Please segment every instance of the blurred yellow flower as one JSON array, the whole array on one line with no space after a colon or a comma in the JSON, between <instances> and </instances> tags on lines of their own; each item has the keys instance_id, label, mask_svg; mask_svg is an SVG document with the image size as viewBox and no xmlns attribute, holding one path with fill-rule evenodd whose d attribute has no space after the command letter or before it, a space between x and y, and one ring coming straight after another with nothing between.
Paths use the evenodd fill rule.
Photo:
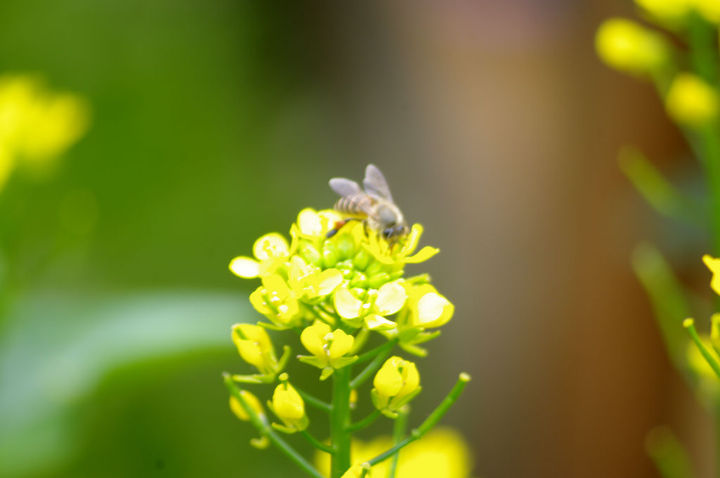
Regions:
<instances>
[{"instance_id":1,"label":"blurred yellow flower","mask_svg":"<svg viewBox=\"0 0 720 478\"><path fill-rule=\"evenodd\" d=\"M232 329L232 338L242 358L250 364L256 367L261 374L272 374L277 372L278 367L278 363L272 343L268 334L262 327L256 325L243 323L234 325Z\"/></svg>"},{"instance_id":2,"label":"blurred yellow flower","mask_svg":"<svg viewBox=\"0 0 720 478\"><path fill-rule=\"evenodd\" d=\"M712 277L710 285L713 290L718 294L720 294L720 259L713 257L707 254L705 254L702 259L704 263L712 273Z\"/></svg>"},{"instance_id":3,"label":"blurred yellow flower","mask_svg":"<svg viewBox=\"0 0 720 478\"><path fill-rule=\"evenodd\" d=\"M250 392L243 389L240 393L243 399L255 412L259 416L264 416L264 410L258 398ZM231 396L229 404L232 412L239 419L245 421L249 421L249 416L238 400L233 396Z\"/></svg>"},{"instance_id":4,"label":"blurred yellow flower","mask_svg":"<svg viewBox=\"0 0 720 478\"><path fill-rule=\"evenodd\" d=\"M669 56L669 51L666 43L660 35L647 29L633 21L621 18L611 18L602 23L597 32L595 44L598 55L606 64L613 68L636 75L648 75L661 69L667 63Z\"/></svg>"},{"instance_id":5,"label":"blurred yellow flower","mask_svg":"<svg viewBox=\"0 0 720 478\"><path fill-rule=\"evenodd\" d=\"M65 93L55 93L48 90L39 78L27 75L2 75L0 79L0 189L4 184L12 171L20 162L35 169L42 169L79 139L87 130L89 119L89 108L86 102L76 95Z\"/></svg>"},{"instance_id":6,"label":"blurred yellow flower","mask_svg":"<svg viewBox=\"0 0 720 478\"><path fill-rule=\"evenodd\" d=\"M681 25L685 22L692 8L692 0L635 0L635 3L643 10L660 23L665 26L674 27Z\"/></svg>"},{"instance_id":7,"label":"blurred yellow flower","mask_svg":"<svg viewBox=\"0 0 720 478\"><path fill-rule=\"evenodd\" d=\"M467 444L459 433L449 428L436 428L419 440L412 443L401 450L396 473L396 478L470 478L473 464L471 454ZM354 441L352 447L353 462L357 463L348 472L347 476L354 478L362 472L362 464L392 447L393 443L391 437L383 436L368 442ZM372 468L366 477L384 477L388 476L391 460L389 459ZM316 456L316 461L318 468L325 476L329 475L330 460L326 453L319 452Z\"/></svg>"},{"instance_id":8,"label":"blurred yellow flower","mask_svg":"<svg viewBox=\"0 0 720 478\"><path fill-rule=\"evenodd\" d=\"M683 73L676 76L672 83L666 98L666 108L670 116L680 124L692 127L699 127L714 121L718 115L719 102L717 90L697 76L687 73Z\"/></svg>"}]
</instances>

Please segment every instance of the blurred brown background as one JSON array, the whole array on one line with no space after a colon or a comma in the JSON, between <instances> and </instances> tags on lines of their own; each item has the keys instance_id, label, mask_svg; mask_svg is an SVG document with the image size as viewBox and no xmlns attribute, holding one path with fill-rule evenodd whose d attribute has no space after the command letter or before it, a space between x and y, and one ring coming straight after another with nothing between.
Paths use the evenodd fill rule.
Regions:
<instances>
[{"instance_id":1,"label":"blurred brown background","mask_svg":"<svg viewBox=\"0 0 720 478\"><path fill-rule=\"evenodd\" d=\"M657 476L644 451L644 436L653 426L669 423L690 446L700 471L709 472L702 450L710 450L709 435L700 424L706 419L667 361L647 302L628 264L631 250L640 239L656 240L653 212L643 205L617 167L616 155L623 144L638 145L663 168L684 171L684 144L667 120L650 86L609 71L595 58L592 35L605 17L634 14L630 1L503 1L374 2L334 8L323 28L334 34L332 45L333 96L354 149L353 166L343 166L341 175L359 175L368 159L382 165L409 217L427 225L427 240L442 247L442 259L430 264L439 284L458 304L455 322L432 348L446 363L436 364L439 383L459 368L468 368L475 380L450 420L471 437L480 475L490 477L560 477Z\"/></svg>"}]
</instances>

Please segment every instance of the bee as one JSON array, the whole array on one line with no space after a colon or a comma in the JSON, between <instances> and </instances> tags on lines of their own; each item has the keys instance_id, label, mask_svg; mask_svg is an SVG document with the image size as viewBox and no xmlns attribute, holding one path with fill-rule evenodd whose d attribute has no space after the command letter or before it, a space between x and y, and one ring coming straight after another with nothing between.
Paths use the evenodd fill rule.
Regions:
<instances>
[{"instance_id":1,"label":"bee","mask_svg":"<svg viewBox=\"0 0 720 478\"><path fill-rule=\"evenodd\" d=\"M332 178L329 182L331 189L341 196L335 205L333 209L352 217L346 221L342 221L327 235L330 237L349 220L363 220L367 227L375 231L391 243L408 234L409 230L403 214L394 202L386 180L381 171L374 164L369 164L366 168L363 183L364 190L354 181L344 178Z\"/></svg>"}]
</instances>

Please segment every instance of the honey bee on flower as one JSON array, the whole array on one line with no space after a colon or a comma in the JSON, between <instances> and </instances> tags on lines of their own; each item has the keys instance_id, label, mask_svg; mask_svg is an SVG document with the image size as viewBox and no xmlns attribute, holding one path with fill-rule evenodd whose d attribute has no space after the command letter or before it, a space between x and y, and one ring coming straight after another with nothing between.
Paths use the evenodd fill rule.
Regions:
<instances>
[{"instance_id":1,"label":"honey bee on flower","mask_svg":"<svg viewBox=\"0 0 720 478\"><path fill-rule=\"evenodd\" d=\"M407 235L410 230L400 209L395 203L384 175L375 165L369 164L366 168L363 184L364 190L354 181L344 178L332 178L329 182L330 187L341 196L335 205L335 210L357 219L362 219L369 228L379 233L387 240L393 242L399 238ZM341 226L348 220L340 222ZM329 234L334 234L335 230Z\"/></svg>"}]
</instances>

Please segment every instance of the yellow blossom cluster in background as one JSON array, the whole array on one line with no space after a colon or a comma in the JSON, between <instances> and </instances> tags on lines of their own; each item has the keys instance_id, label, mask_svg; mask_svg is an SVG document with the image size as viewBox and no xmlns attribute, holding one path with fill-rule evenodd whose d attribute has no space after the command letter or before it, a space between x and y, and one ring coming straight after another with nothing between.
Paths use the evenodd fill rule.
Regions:
<instances>
[{"instance_id":1,"label":"yellow blossom cluster in background","mask_svg":"<svg viewBox=\"0 0 720 478\"><path fill-rule=\"evenodd\" d=\"M468 446L462 436L454 430L449 428L437 428L418 441L412 443L402 450L399 457L395 478L470 478L472 469L472 457ZM346 473L348 478L359 477L362 470L362 463L390 447L394 441L388 436L382 436L366 442L358 440L353 442L352 449L354 460L357 464ZM365 476L371 478L379 478L388 476L391 463L389 460L373 467ZM317 453L316 458L317 467L325 476L329 475L329 467L330 461L328 455L323 453ZM360 471L356 476L352 474Z\"/></svg>"},{"instance_id":2,"label":"yellow blossom cluster in background","mask_svg":"<svg viewBox=\"0 0 720 478\"><path fill-rule=\"evenodd\" d=\"M44 169L58 156L83 136L87 129L89 121L89 108L86 102L76 94L51 92L37 76L19 75L0 75L0 189L2 189L13 170L20 165L25 165L33 169Z\"/></svg>"}]
</instances>

